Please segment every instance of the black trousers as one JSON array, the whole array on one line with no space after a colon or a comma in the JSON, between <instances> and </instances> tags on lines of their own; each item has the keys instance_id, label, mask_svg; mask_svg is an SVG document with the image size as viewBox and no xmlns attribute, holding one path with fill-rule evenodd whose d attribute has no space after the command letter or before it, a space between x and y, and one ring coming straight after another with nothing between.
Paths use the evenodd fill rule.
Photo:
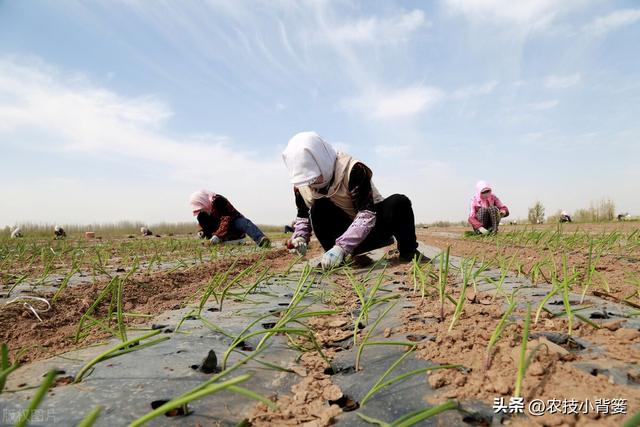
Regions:
<instances>
[{"instance_id":1,"label":"black trousers","mask_svg":"<svg viewBox=\"0 0 640 427\"><path fill-rule=\"evenodd\" d=\"M418 246L415 231L415 222L411 202L405 195L395 194L388 197L381 202L374 205L374 210L376 214L376 225L364 241L355 249L354 254L358 254L382 247L391 243L391 238L395 237L400 254L406 256L413 256ZM335 244L335 240L343 234L352 223L350 216L327 198L315 200L310 212L310 218L313 230L320 243L325 250L331 249Z\"/></svg>"},{"instance_id":2,"label":"black trousers","mask_svg":"<svg viewBox=\"0 0 640 427\"><path fill-rule=\"evenodd\" d=\"M220 225L220 220L214 217L203 211L201 211L197 216L197 220L201 228L204 233L205 238L210 239L212 236L218 229ZM242 230L230 224L227 234L223 240L235 240L240 239L245 237L246 233Z\"/></svg>"}]
</instances>

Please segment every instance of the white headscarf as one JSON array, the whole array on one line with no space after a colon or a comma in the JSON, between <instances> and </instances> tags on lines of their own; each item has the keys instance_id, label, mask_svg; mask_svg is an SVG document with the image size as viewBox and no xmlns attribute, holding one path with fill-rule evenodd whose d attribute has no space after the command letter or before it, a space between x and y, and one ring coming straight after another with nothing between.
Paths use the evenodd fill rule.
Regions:
<instances>
[{"instance_id":1,"label":"white headscarf","mask_svg":"<svg viewBox=\"0 0 640 427\"><path fill-rule=\"evenodd\" d=\"M317 177L322 176L324 183L328 184L332 180L337 155L335 149L315 132L301 132L293 136L289 141L287 146L282 155L283 159L288 170L291 183L295 186L302 186L311 184Z\"/></svg>"}]
</instances>

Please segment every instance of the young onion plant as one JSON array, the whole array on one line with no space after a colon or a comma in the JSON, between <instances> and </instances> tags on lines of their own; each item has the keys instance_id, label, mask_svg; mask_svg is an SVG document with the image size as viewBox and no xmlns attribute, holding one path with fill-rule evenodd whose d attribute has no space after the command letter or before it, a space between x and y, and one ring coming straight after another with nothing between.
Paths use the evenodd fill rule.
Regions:
<instances>
[{"instance_id":1,"label":"young onion plant","mask_svg":"<svg viewBox=\"0 0 640 427\"><path fill-rule=\"evenodd\" d=\"M474 276L473 268L475 264L475 257L471 259L463 259L461 262L462 286L451 322L448 331L451 332L458 321L462 313L464 304L466 299L466 292L469 282Z\"/></svg>"},{"instance_id":2,"label":"young onion plant","mask_svg":"<svg viewBox=\"0 0 640 427\"><path fill-rule=\"evenodd\" d=\"M245 396L263 403L273 410L277 409L275 403L252 391L237 385L250 379L250 374L240 375L222 382L221 380L229 375L251 360L259 355L262 351L258 350L250 355L242 359L227 369L214 375L208 380L188 391L176 397L132 422L128 427L138 427L173 409L180 408L186 408L188 403L196 400L211 394L226 390Z\"/></svg>"},{"instance_id":3,"label":"young onion plant","mask_svg":"<svg viewBox=\"0 0 640 427\"><path fill-rule=\"evenodd\" d=\"M410 377L418 374L441 369L454 369L461 368L461 365L437 365L416 369L402 374L387 380L386 379L405 359L413 354L417 346L414 344L409 351L404 352L399 358L390 365L388 369L384 372L361 400L359 405L364 406L368 400L382 389Z\"/></svg>"},{"instance_id":4,"label":"young onion plant","mask_svg":"<svg viewBox=\"0 0 640 427\"><path fill-rule=\"evenodd\" d=\"M142 343L142 341L149 339L162 332L162 330L155 330L140 336L121 343L98 355L83 366L75 377L73 382L78 383L86 376L90 369L97 364L106 360L126 354L135 351L152 346L159 343L170 339L170 337L166 336L161 337Z\"/></svg>"},{"instance_id":5,"label":"young onion plant","mask_svg":"<svg viewBox=\"0 0 640 427\"><path fill-rule=\"evenodd\" d=\"M449 271L450 265L449 259L450 251L450 245L439 256L440 261L438 273L438 281L437 283L439 300L440 304L440 320L444 322L445 314L445 310L444 310L446 294L446 287L448 280Z\"/></svg>"},{"instance_id":6,"label":"young onion plant","mask_svg":"<svg viewBox=\"0 0 640 427\"><path fill-rule=\"evenodd\" d=\"M451 400L431 408L427 408L412 412L402 416L390 423L387 423L381 420L358 413L357 414L359 418L368 423L377 425L381 427L408 427L416 425L425 420L446 411L460 409L460 404L456 401Z\"/></svg>"},{"instance_id":7,"label":"young onion plant","mask_svg":"<svg viewBox=\"0 0 640 427\"><path fill-rule=\"evenodd\" d=\"M485 370L489 370L491 363L493 354L493 350L495 346L501 337L502 333L509 323L509 317L517 305L515 301L512 301L508 306L505 312L498 323L491 336L485 352Z\"/></svg>"}]
</instances>

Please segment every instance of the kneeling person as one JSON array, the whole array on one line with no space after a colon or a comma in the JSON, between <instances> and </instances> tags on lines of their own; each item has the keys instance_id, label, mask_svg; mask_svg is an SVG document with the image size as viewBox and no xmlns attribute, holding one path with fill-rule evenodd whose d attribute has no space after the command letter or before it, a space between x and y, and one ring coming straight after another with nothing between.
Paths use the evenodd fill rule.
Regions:
<instances>
[{"instance_id":1,"label":"kneeling person","mask_svg":"<svg viewBox=\"0 0 640 427\"><path fill-rule=\"evenodd\" d=\"M468 221L476 233L486 235L492 233L497 233L501 218L506 217L510 214L508 209L493 192L491 186L485 181L479 181L476 185L476 192L471 201Z\"/></svg>"},{"instance_id":2,"label":"kneeling person","mask_svg":"<svg viewBox=\"0 0 640 427\"><path fill-rule=\"evenodd\" d=\"M193 193L190 198L190 203L193 215L196 216L200 229L198 235L202 238L206 238L213 244L217 244L227 241L243 239L248 234L256 244L261 247L270 247L270 241L258 227L234 208L233 206L225 197L206 190L201 190Z\"/></svg>"},{"instance_id":3,"label":"kneeling person","mask_svg":"<svg viewBox=\"0 0 640 427\"><path fill-rule=\"evenodd\" d=\"M290 245L303 255L313 231L325 251L321 265L327 269L339 265L347 255L355 255L388 245L395 237L401 260L410 261L417 257L424 257L417 250L414 216L410 200L405 195L395 194L386 198L382 197L371 181L373 171L363 163L342 152L338 152L315 132L303 132L295 135L288 143L283 156L294 190L297 213Z\"/></svg>"}]
</instances>

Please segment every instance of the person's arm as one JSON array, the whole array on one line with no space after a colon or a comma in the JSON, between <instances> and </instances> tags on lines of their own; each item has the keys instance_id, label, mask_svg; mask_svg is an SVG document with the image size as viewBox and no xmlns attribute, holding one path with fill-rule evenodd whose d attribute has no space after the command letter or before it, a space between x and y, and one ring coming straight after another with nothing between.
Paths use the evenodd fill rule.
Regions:
<instances>
[{"instance_id":1,"label":"person's arm","mask_svg":"<svg viewBox=\"0 0 640 427\"><path fill-rule=\"evenodd\" d=\"M477 230L483 226L477 218L477 214L478 206L474 203L473 199L470 206L470 210L468 220L469 224L473 227L474 230Z\"/></svg>"},{"instance_id":2,"label":"person's arm","mask_svg":"<svg viewBox=\"0 0 640 427\"><path fill-rule=\"evenodd\" d=\"M348 187L354 207L357 212L356 216L351 224L345 232L336 240L335 245L341 248L345 253L350 254L364 241L376 224L376 214L374 211L374 205L371 181L372 172L368 167L361 163L357 163L352 169L350 174Z\"/></svg>"},{"instance_id":3,"label":"person's arm","mask_svg":"<svg viewBox=\"0 0 640 427\"><path fill-rule=\"evenodd\" d=\"M494 194L494 202L496 207L498 207L502 217L506 217L509 215L509 211L507 206L502 203L500 199L496 196Z\"/></svg>"},{"instance_id":4,"label":"person's arm","mask_svg":"<svg viewBox=\"0 0 640 427\"><path fill-rule=\"evenodd\" d=\"M216 195L212 202L212 213L220 218L220 222L217 230L212 234L224 241L227 237L232 221L237 218L238 212L224 196Z\"/></svg>"},{"instance_id":5,"label":"person's arm","mask_svg":"<svg viewBox=\"0 0 640 427\"><path fill-rule=\"evenodd\" d=\"M310 240L312 229L309 217L309 209L298 189L294 187L294 193L297 210L297 215L293 226L294 230L290 242L297 238L302 238L307 244Z\"/></svg>"}]
</instances>

